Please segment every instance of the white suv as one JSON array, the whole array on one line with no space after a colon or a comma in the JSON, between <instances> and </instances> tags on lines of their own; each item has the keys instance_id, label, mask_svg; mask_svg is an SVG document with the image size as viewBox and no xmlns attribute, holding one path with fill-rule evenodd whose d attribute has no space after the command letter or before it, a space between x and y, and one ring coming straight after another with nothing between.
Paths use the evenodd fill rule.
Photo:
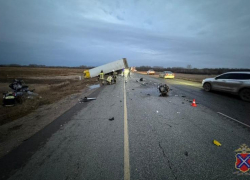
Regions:
<instances>
[{"instance_id":1,"label":"white suv","mask_svg":"<svg viewBox=\"0 0 250 180\"><path fill-rule=\"evenodd\" d=\"M202 81L202 85L205 91L209 91L214 90L227 92L235 94L238 94L241 98L241 99L246 101L250 101L250 72L227 72L229 73L225 73L214 78L209 78L205 79Z\"/></svg>"}]
</instances>

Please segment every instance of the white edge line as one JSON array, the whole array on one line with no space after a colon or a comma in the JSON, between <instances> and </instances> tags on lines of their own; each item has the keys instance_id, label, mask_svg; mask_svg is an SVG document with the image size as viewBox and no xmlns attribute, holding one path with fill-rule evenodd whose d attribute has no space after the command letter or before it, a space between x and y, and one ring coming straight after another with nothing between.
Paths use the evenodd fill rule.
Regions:
<instances>
[{"instance_id":1,"label":"white edge line","mask_svg":"<svg viewBox=\"0 0 250 180\"><path fill-rule=\"evenodd\" d=\"M220 112L216 112L219 114L226 117L239 123L250 128L250 126L235 119L224 114Z\"/></svg>"}]
</instances>

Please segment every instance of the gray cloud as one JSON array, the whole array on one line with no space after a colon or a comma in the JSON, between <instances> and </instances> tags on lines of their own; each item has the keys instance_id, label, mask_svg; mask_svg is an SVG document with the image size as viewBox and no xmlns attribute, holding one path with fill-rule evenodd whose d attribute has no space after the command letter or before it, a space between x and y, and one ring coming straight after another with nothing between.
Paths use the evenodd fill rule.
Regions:
<instances>
[{"instance_id":1,"label":"gray cloud","mask_svg":"<svg viewBox=\"0 0 250 180\"><path fill-rule=\"evenodd\" d=\"M246 0L230 1L223 2L214 0L208 1L191 0L165 1L103 1L99 0L91 1L84 1L76 0L72 1L60 0L49 1L31 0L23 0L19 1L9 0L0 2L0 64L8 64L12 63L25 64L35 63L39 64L72 66L83 65L98 65L127 56L130 65L155 65L167 67L172 66L185 66L190 63L194 67L250 67L250 13L248 9L250 5L250 1Z\"/></svg>"}]
</instances>

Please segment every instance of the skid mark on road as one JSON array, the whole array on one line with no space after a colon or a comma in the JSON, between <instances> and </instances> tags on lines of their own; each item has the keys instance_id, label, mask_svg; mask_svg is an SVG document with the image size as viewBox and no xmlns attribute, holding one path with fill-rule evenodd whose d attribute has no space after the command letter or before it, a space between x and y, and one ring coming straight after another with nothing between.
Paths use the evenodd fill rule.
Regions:
<instances>
[{"instance_id":1,"label":"skid mark on road","mask_svg":"<svg viewBox=\"0 0 250 180\"><path fill-rule=\"evenodd\" d=\"M124 180L130 180L130 171L129 154L129 141L128 130L127 113L126 95L125 81L124 79Z\"/></svg>"}]
</instances>

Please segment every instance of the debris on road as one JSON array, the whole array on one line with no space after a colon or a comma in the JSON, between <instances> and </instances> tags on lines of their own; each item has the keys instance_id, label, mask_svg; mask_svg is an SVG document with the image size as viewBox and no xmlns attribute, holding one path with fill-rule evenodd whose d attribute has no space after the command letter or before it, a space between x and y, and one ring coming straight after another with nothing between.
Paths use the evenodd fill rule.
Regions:
<instances>
[{"instance_id":1,"label":"debris on road","mask_svg":"<svg viewBox=\"0 0 250 180\"><path fill-rule=\"evenodd\" d=\"M143 78L140 78L140 81L143 81Z\"/></svg>"},{"instance_id":2,"label":"debris on road","mask_svg":"<svg viewBox=\"0 0 250 180\"><path fill-rule=\"evenodd\" d=\"M159 113L158 109L156 112L157 113Z\"/></svg>"},{"instance_id":3,"label":"debris on road","mask_svg":"<svg viewBox=\"0 0 250 180\"><path fill-rule=\"evenodd\" d=\"M115 120L114 119L114 117L108 119L111 121Z\"/></svg>"},{"instance_id":4,"label":"debris on road","mask_svg":"<svg viewBox=\"0 0 250 180\"><path fill-rule=\"evenodd\" d=\"M89 98L86 97L79 99L79 103L88 102L94 100L96 100L96 98Z\"/></svg>"},{"instance_id":5,"label":"debris on road","mask_svg":"<svg viewBox=\"0 0 250 180\"><path fill-rule=\"evenodd\" d=\"M195 100L194 98L193 101L191 105L191 106L196 107L197 107Z\"/></svg>"},{"instance_id":6,"label":"debris on road","mask_svg":"<svg viewBox=\"0 0 250 180\"><path fill-rule=\"evenodd\" d=\"M185 156L188 156L188 152L186 150L184 153Z\"/></svg>"},{"instance_id":7,"label":"debris on road","mask_svg":"<svg viewBox=\"0 0 250 180\"><path fill-rule=\"evenodd\" d=\"M178 97L178 95L174 95L177 97Z\"/></svg>"},{"instance_id":8,"label":"debris on road","mask_svg":"<svg viewBox=\"0 0 250 180\"><path fill-rule=\"evenodd\" d=\"M179 114L180 114L180 112L176 112Z\"/></svg>"},{"instance_id":9,"label":"debris on road","mask_svg":"<svg viewBox=\"0 0 250 180\"><path fill-rule=\"evenodd\" d=\"M213 143L217 146L221 146L221 143L216 140L213 140Z\"/></svg>"},{"instance_id":10,"label":"debris on road","mask_svg":"<svg viewBox=\"0 0 250 180\"><path fill-rule=\"evenodd\" d=\"M149 96L150 96L150 94L146 94Z\"/></svg>"},{"instance_id":11,"label":"debris on road","mask_svg":"<svg viewBox=\"0 0 250 180\"><path fill-rule=\"evenodd\" d=\"M169 91L169 87L165 84L159 84L158 87L158 89L161 94L161 96L166 96L167 95Z\"/></svg>"},{"instance_id":12,"label":"debris on road","mask_svg":"<svg viewBox=\"0 0 250 180\"><path fill-rule=\"evenodd\" d=\"M134 90L133 88L132 90Z\"/></svg>"},{"instance_id":13,"label":"debris on road","mask_svg":"<svg viewBox=\"0 0 250 180\"><path fill-rule=\"evenodd\" d=\"M187 97L183 95L182 95L181 97Z\"/></svg>"}]
</instances>

